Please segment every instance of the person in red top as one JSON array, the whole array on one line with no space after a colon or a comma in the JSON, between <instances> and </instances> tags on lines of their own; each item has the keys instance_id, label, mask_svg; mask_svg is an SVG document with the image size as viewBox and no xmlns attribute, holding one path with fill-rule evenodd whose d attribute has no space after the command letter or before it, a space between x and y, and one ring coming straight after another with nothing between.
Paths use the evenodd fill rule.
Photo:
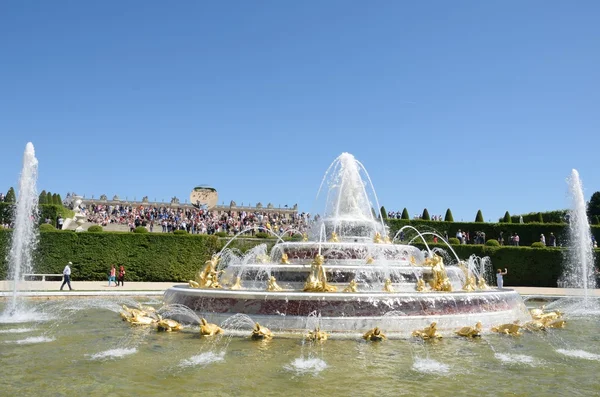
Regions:
<instances>
[{"instance_id":1,"label":"person in red top","mask_svg":"<svg viewBox=\"0 0 600 397\"><path fill-rule=\"evenodd\" d=\"M124 286L124 284L125 270L123 265L122 264L119 268L119 271L117 281L117 287L120 283L121 286Z\"/></svg>"}]
</instances>

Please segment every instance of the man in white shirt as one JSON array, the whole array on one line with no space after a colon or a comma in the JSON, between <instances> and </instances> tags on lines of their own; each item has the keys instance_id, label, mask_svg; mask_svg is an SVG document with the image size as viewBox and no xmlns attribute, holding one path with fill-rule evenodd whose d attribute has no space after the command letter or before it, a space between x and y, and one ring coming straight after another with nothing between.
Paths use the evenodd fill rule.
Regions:
<instances>
[{"instance_id":1,"label":"man in white shirt","mask_svg":"<svg viewBox=\"0 0 600 397\"><path fill-rule=\"evenodd\" d=\"M68 262L63 271L63 279L64 279L62 284L60 290L62 290L66 283L67 284L69 288L69 290L72 290L71 283L70 285L70 280L71 272L70 265L72 265L72 262Z\"/></svg>"}]
</instances>

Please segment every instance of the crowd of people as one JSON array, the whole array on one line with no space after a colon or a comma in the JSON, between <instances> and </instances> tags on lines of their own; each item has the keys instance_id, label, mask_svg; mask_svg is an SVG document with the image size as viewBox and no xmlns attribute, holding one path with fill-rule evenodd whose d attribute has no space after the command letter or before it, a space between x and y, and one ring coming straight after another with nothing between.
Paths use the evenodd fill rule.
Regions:
<instances>
[{"instance_id":1,"label":"crowd of people","mask_svg":"<svg viewBox=\"0 0 600 397\"><path fill-rule=\"evenodd\" d=\"M160 206L137 206L92 204L88 207L83 208L82 212L87 216L88 221L103 226L110 224L128 225L130 232L140 226L147 227L150 231L173 232L177 230L184 230L192 234L214 234L220 232L231 234L236 234L248 229L247 233L252 235L264 228L279 234L289 231L303 233L307 231L311 222L311 215L305 212L288 215L275 211L231 211L220 213L204 209L187 207L183 208Z\"/></svg>"},{"instance_id":2,"label":"crowd of people","mask_svg":"<svg viewBox=\"0 0 600 397\"><path fill-rule=\"evenodd\" d=\"M388 211L388 218L391 219L401 219L402 215L402 211ZM431 218L432 221L443 221L443 219L442 215L433 215ZM422 215L416 215L412 217L414 220L418 220L422 219Z\"/></svg>"}]
</instances>

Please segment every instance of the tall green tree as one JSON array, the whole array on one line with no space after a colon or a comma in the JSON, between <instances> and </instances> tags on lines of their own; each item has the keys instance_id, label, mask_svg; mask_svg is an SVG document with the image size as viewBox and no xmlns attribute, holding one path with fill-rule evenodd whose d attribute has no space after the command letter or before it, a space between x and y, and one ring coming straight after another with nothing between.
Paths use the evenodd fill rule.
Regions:
<instances>
[{"instance_id":1,"label":"tall green tree","mask_svg":"<svg viewBox=\"0 0 600 397\"><path fill-rule=\"evenodd\" d=\"M55 193L53 193L52 196L52 204L57 205L59 205L60 204L58 200L59 200L58 195Z\"/></svg>"},{"instance_id":2,"label":"tall green tree","mask_svg":"<svg viewBox=\"0 0 600 397\"><path fill-rule=\"evenodd\" d=\"M15 203L16 201L16 195L13 187L10 187L5 197L5 202L11 203Z\"/></svg>"},{"instance_id":3,"label":"tall green tree","mask_svg":"<svg viewBox=\"0 0 600 397\"><path fill-rule=\"evenodd\" d=\"M407 208L404 208L402 212L401 219L405 220L409 220L410 218L409 214L407 210Z\"/></svg>"},{"instance_id":4,"label":"tall green tree","mask_svg":"<svg viewBox=\"0 0 600 397\"><path fill-rule=\"evenodd\" d=\"M57 200L56 204L62 206L63 204L61 196L58 192L57 195Z\"/></svg>"},{"instance_id":5,"label":"tall green tree","mask_svg":"<svg viewBox=\"0 0 600 397\"><path fill-rule=\"evenodd\" d=\"M600 217L597 215L595 215L592 219L592 224L595 225L600 225Z\"/></svg>"},{"instance_id":6,"label":"tall green tree","mask_svg":"<svg viewBox=\"0 0 600 397\"><path fill-rule=\"evenodd\" d=\"M431 220L429 213L426 207L423 211L421 219L429 221L430 220Z\"/></svg>"},{"instance_id":7,"label":"tall green tree","mask_svg":"<svg viewBox=\"0 0 600 397\"><path fill-rule=\"evenodd\" d=\"M51 194L51 192L47 192L46 204L53 204L52 192Z\"/></svg>"},{"instance_id":8,"label":"tall green tree","mask_svg":"<svg viewBox=\"0 0 600 397\"><path fill-rule=\"evenodd\" d=\"M380 210L381 218L384 219L388 219L388 215L386 210L384 206L381 206Z\"/></svg>"},{"instance_id":9,"label":"tall green tree","mask_svg":"<svg viewBox=\"0 0 600 397\"><path fill-rule=\"evenodd\" d=\"M503 219L502 222L507 223L512 223L512 219L510 214L509 211L506 211Z\"/></svg>"},{"instance_id":10,"label":"tall green tree","mask_svg":"<svg viewBox=\"0 0 600 397\"><path fill-rule=\"evenodd\" d=\"M589 218L591 219L595 216L599 216L600 218L600 191L594 192L588 204L587 213Z\"/></svg>"},{"instance_id":11,"label":"tall green tree","mask_svg":"<svg viewBox=\"0 0 600 397\"><path fill-rule=\"evenodd\" d=\"M483 223L484 221L484 220L481 210L478 210L475 220L475 222Z\"/></svg>"},{"instance_id":12,"label":"tall green tree","mask_svg":"<svg viewBox=\"0 0 600 397\"><path fill-rule=\"evenodd\" d=\"M47 194L45 190L42 190L42 191L39 196L38 203L39 205L48 204L47 201Z\"/></svg>"},{"instance_id":13,"label":"tall green tree","mask_svg":"<svg viewBox=\"0 0 600 397\"><path fill-rule=\"evenodd\" d=\"M444 221L449 222L454 222L453 216L451 211L450 208L448 208L445 215L444 220Z\"/></svg>"}]
</instances>

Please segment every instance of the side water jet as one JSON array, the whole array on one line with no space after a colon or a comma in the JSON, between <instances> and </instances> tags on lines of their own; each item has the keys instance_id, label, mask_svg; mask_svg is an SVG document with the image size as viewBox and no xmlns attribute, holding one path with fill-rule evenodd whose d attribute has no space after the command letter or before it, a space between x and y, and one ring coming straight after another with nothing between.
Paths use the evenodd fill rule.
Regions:
<instances>
[{"instance_id":1,"label":"side water jet","mask_svg":"<svg viewBox=\"0 0 600 397\"><path fill-rule=\"evenodd\" d=\"M22 281L24 274L31 273L33 266L33 252L37 244L38 237L36 226L38 215L38 197L36 185L38 172L38 161L35 155L34 145L30 141L26 146L23 158L23 165L19 181L19 190L18 197L13 218L14 224L11 240L11 247L8 254L9 274L9 279L13 281L13 292L12 297L7 309L10 315L13 315L19 311L18 302L19 282Z\"/></svg>"},{"instance_id":2,"label":"side water jet","mask_svg":"<svg viewBox=\"0 0 600 397\"><path fill-rule=\"evenodd\" d=\"M564 272L561 278L562 283L565 287L574 288L580 288L584 290L585 301L587 302L589 293L589 289L595 288L594 271L594 258L590 226L588 221L582 183L578 171L573 168L570 178L567 179L571 200L571 205L569 213L569 255L564 267Z\"/></svg>"}]
</instances>

